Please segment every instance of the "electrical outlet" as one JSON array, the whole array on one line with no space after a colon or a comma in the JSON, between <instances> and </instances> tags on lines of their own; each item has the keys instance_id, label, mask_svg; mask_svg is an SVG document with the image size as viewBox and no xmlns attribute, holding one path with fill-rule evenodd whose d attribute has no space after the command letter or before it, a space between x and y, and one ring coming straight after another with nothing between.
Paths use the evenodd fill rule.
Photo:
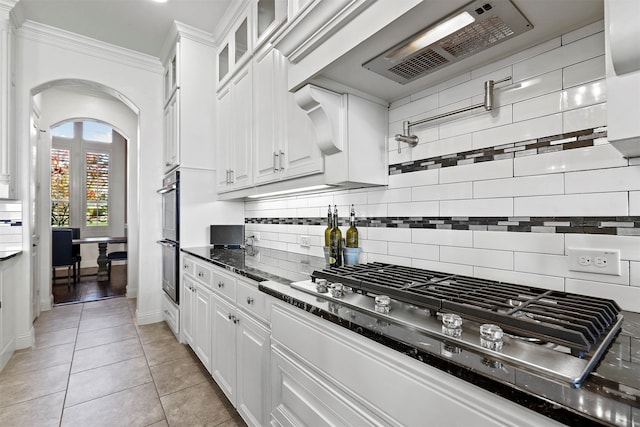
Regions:
<instances>
[{"instance_id":1,"label":"electrical outlet","mask_svg":"<svg viewBox=\"0 0 640 427\"><path fill-rule=\"evenodd\" d=\"M621 276L620 250L600 249L568 248L569 270L574 271Z\"/></svg>"},{"instance_id":2,"label":"electrical outlet","mask_svg":"<svg viewBox=\"0 0 640 427\"><path fill-rule=\"evenodd\" d=\"M299 237L300 246L305 247L310 247L310 237L305 235L301 236Z\"/></svg>"},{"instance_id":3,"label":"electrical outlet","mask_svg":"<svg viewBox=\"0 0 640 427\"><path fill-rule=\"evenodd\" d=\"M260 234L259 232L255 232L254 231L253 236L254 241L260 241Z\"/></svg>"}]
</instances>

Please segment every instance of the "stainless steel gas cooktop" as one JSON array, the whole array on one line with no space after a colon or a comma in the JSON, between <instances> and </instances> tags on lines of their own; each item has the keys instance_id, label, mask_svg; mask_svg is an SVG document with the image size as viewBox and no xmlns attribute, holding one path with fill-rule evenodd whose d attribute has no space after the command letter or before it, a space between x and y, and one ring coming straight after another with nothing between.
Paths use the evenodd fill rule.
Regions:
<instances>
[{"instance_id":1,"label":"stainless steel gas cooktop","mask_svg":"<svg viewBox=\"0 0 640 427\"><path fill-rule=\"evenodd\" d=\"M382 263L371 263L315 271L310 280L292 283L292 287L326 299L338 301L357 310L371 314L381 319L413 328L445 342L449 352L454 352L463 348L485 355L488 363L509 363L529 371L569 382L578 387L597 364L621 327L623 319L617 304L610 300L470 277Z\"/></svg>"}]
</instances>

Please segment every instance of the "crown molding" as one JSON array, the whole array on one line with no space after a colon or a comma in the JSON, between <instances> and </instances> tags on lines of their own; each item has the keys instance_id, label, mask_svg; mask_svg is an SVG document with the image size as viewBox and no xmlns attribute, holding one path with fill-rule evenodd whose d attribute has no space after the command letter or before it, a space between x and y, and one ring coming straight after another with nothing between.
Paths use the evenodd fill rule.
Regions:
<instances>
[{"instance_id":1,"label":"crown molding","mask_svg":"<svg viewBox=\"0 0 640 427\"><path fill-rule=\"evenodd\" d=\"M18 0L0 0L0 10L10 12L14 7L17 4Z\"/></svg>"},{"instance_id":2,"label":"crown molding","mask_svg":"<svg viewBox=\"0 0 640 427\"><path fill-rule=\"evenodd\" d=\"M249 4L249 0L243 0L239 1L231 1L219 23L216 27L213 35L216 45L220 45L223 37L227 35L242 13Z\"/></svg>"},{"instance_id":3,"label":"crown molding","mask_svg":"<svg viewBox=\"0 0 640 427\"><path fill-rule=\"evenodd\" d=\"M86 55L95 57L159 74L163 74L163 68L159 58L135 51L117 46L54 27L33 21L27 20L17 29L18 36L22 38L47 44L69 50Z\"/></svg>"},{"instance_id":4,"label":"crown molding","mask_svg":"<svg viewBox=\"0 0 640 427\"><path fill-rule=\"evenodd\" d=\"M212 34L200 29L188 25L178 21L173 21L171 28L166 38L160 53L160 57L164 63L174 48L177 41L182 38L186 38L201 44L216 48L217 46Z\"/></svg>"}]
</instances>

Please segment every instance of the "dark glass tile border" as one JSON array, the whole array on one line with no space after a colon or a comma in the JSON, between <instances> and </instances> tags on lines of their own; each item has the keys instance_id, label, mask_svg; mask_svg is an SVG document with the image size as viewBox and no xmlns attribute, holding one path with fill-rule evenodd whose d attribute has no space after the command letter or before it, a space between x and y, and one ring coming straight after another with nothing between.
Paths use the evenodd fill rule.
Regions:
<instances>
[{"instance_id":1,"label":"dark glass tile border","mask_svg":"<svg viewBox=\"0 0 640 427\"><path fill-rule=\"evenodd\" d=\"M463 165L514 158L593 146L595 139L607 138L607 126L590 128L573 132L527 140L474 150L394 164L389 166L389 175L393 175Z\"/></svg>"},{"instance_id":2,"label":"dark glass tile border","mask_svg":"<svg viewBox=\"0 0 640 427\"><path fill-rule=\"evenodd\" d=\"M406 228L414 228L456 230L521 232L556 233L587 234L596 234L630 236L640 236L640 216L634 216L612 217L375 217L357 218L357 227ZM326 225L326 218L245 218L245 224L302 225ZM340 226L348 226L349 218L344 217L339 219Z\"/></svg>"}]
</instances>

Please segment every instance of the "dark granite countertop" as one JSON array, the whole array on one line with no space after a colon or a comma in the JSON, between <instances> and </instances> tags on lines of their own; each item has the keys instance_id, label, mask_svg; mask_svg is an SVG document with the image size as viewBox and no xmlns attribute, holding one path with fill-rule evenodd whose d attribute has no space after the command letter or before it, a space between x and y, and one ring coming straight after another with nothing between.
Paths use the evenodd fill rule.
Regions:
<instances>
[{"instance_id":1,"label":"dark granite countertop","mask_svg":"<svg viewBox=\"0 0 640 427\"><path fill-rule=\"evenodd\" d=\"M269 280L288 285L293 282L307 280L312 272L326 267L324 258L265 248L251 247L244 249L218 249L210 246L187 248L180 249L184 252L206 261L237 274L259 282Z\"/></svg>"},{"instance_id":2,"label":"dark granite countertop","mask_svg":"<svg viewBox=\"0 0 640 427\"><path fill-rule=\"evenodd\" d=\"M502 363L498 368L487 362L484 356L467 351L457 354L447 349L447 345L420 332L387 322L368 313L360 312L338 302L321 298L290 287L289 283L308 279L311 272L324 267L324 259L268 249L231 250L206 248L188 248L183 251L233 272L260 282L260 290L276 298L340 326L346 328L429 365L454 375L493 393L567 425L575 426L604 425L640 427L640 313L623 312L624 320L622 329L595 370L579 388L527 372L517 367ZM455 362L464 357L464 366Z\"/></svg>"},{"instance_id":3,"label":"dark granite countertop","mask_svg":"<svg viewBox=\"0 0 640 427\"><path fill-rule=\"evenodd\" d=\"M13 250L11 251L0 251L0 261L4 261L12 258L22 253L22 250Z\"/></svg>"}]
</instances>

